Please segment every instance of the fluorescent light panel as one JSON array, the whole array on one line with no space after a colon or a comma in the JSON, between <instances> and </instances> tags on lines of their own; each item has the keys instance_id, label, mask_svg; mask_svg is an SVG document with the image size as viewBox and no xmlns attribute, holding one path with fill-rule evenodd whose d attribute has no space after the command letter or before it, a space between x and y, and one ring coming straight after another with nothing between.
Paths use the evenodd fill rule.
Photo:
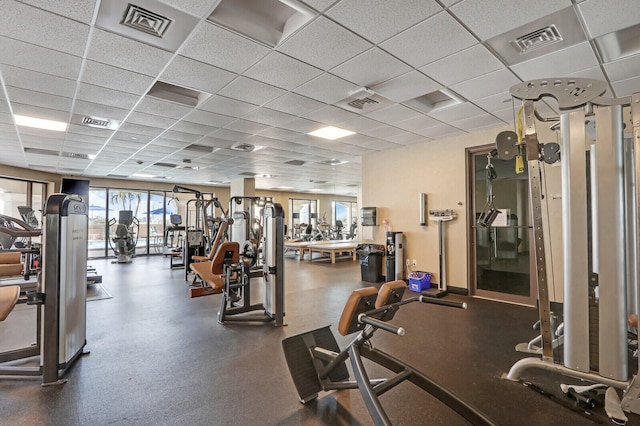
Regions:
<instances>
[{"instance_id":1,"label":"fluorescent light panel","mask_svg":"<svg viewBox=\"0 0 640 426\"><path fill-rule=\"evenodd\" d=\"M351 135L355 134L355 132L339 128L332 126L328 126L308 133L309 135L318 137L330 140L334 140Z\"/></svg>"},{"instance_id":2,"label":"fluorescent light panel","mask_svg":"<svg viewBox=\"0 0 640 426\"><path fill-rule=\"evenodd\" d=\"M142 178L153 178L154 176L155 175L140 173L135 173L131 176Z\"/></svg>"},{"instance_id":3,"label":"fluorescent light panel","mask_svg":"<svg viewBox=\"0 0 640 426\"><path fill-rule=\"evenodd\" d=\"M59 131L63 132L67 130L67 123L52 120L42 119L31 117L14 114L14 117L16 125L54 131Z\"/></svg>"}]
</instances>

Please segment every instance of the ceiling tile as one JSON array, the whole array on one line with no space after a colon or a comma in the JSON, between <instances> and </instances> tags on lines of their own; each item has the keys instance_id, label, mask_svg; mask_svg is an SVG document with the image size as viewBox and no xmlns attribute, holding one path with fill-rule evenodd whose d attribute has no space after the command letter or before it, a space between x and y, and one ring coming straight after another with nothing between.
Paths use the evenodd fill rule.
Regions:
<instances>
[{"instance_id":1,"label":"ceiling tile","mask_svg":"<svg viewBox=\"0 0 640 426\"><path fill-rule=\"evenodd\" d=\"M153 83L153 78L141 74L104 64L87 60L84 66L81 81L99 86L139 95L146 93Z\"/></svg>"},{"instance_id":2,"label":"ceiling tile","mask_svg":"<svg viewBox=\"0 0 640 426\"><path fill-rule=\"evenodd\" d=\"M339 25L321 16L295 34L278 47L280 51L324 70L328 70L370 48L371 44Z\"/></svg>"},{"instance_id":3,"label":"ceiling tile","mask_svg":"<svg viewBox=\"0 0 640 426\"><path fill-rule=\"evenodd\" d=\"M434 111L431 111L428 115L432 117L447 123L453 121L485 114L485 112L477 106L470 103L464 103Z\"/></svg>"},{"instance_id":4,"label":"ceiling tile","mask_svg":"<svg viewBox=\"0 0 640 426\"><path fill-rule=\"evenodd\" d=\"M240 132L234 130L228 129L219 129L209 135L211 137L218 139L222 139L237 142L235 141L240 141L248 137L248 133Z\"/></svg>"},{"instance_id":5,"label":"ceiling tile","mask_svg":"<svg viewBox=\"0 0 640 426\"><path fill-rule=\"evenodd\" d=\"M391 137L404 133L404 130L394 126L388 125L382 125L382 126L372 129L363 130L362 133L369 136L387 140Z\"/></svg>"},{"instance_id":6,"label":"ceiling tile","mask_svg":"<svg viewBox=\"0 0 640 426\"><path fill-rule=\"evenodd\" d=\"M160 134L164 129L162 129L148 125L134 123L129 121L128 121L121 124L118 130L120 132L125 132L130 133L136 135L144 135L149 136L153 138Z\"/></svg>"},{"instance_id":7,"label":"ceiling tile","mask_svg":"<svg viewBox=\"0 0 640 426\"><path fill-rule=\"evenodd\" d=\"M216 0L160 0L161 2L183 11L199 17L204 17L208 16L207 12L210 12L213 6L219 2Z\"/></svg>"},{"instance_id":8,"label":"ceiling tile","mask_svg":"<svg viewBox=\"0 0 640 426\"><path fill-rule=\"evenodd\" d=\"M297 118L289 122L281 125L278 127L288 130L305 134L318 129L325 126L321 123L310 120L302 118Z\"/></svg>"},{"instance_id":9,"label":"ceiling tile","mask_svg":"<svg viewBox=\"0 0 640 426\"><path fill-rule=\"evenodd\" d=\"M328 104L332 104L349 97L350 93L357 90L359 86L346 81L330 74L326 73L295 89L294 92Z\"/></svg>"},{"instance_id":10,"label":"ceiling tile","mask_svg":"<svg viewBox=\"0 0 640 426\"><path fill-rule=\"evenodd\" d=\"M359 133L362 133L366 131L372 131L373 129L380 128L384 124L374 120L366 117L360 116L356 117L340 123L340 127Z\"/></svg>"},{"instance_id":11,"label":"ceiling tile","mask_svg":"<svg viewBox=\"0 0 640 426\"><path fill-rule=\"evenodd\" d=\"M312 66L285 55L279 52L273 51L268 55L250 68L243 75L265 83L285 89L291 90L308 81L322 74L322 71Z\"/></svg>"},{"instance_id":12,"label":"ceiling tile","mask_svg":"<svg viewBox=\"0 0 640 426\"><path fill-rule=\"evenodd\" d=\"M502 63L483 46L479 44L424 66L419 70L437 81L445 85L450 85L494 71L504 68Z\"/></svg>"},{"instance_id":13,"label":"ceiling tile","mask_svg":"<svg viewBox=\"0 0 640 426\"><path fill-rule=\"evenodd\" d=\"M435 126L442 123L430 117L426 116L420 116L405 120L394 123L394 126L407 131L413 131Z\"/></svg>"},{"instance_id":14,"label":"ceiling tile","mask_svg":"<svg viewBox=\"0 0 640 426\"><path fill-rule=\"evenodd\" d=\"M148 96L145 96L142 100L136 107L136 111L159 116L174 118L181 118L193 110L193 108L185 106L172 102L165 101Z\"/></svg>"},{"instance_id":15,"label":"ceiling tile","mask_svg":"<svg viewBox=\"0 0 640 426\"><path fill-rule=\"evenodd\" d=\"M321 12L325 10L330 6L340 0L302 0L304 4L305 3L315 9Z\"/></svg>"},{"instance_id":16,"label":"ceiling tile","mask_svg":"<svg viewBox=\"0 0 640 426\"><path fill-rule=\"evenodd\" d=\"M640 77L636 77L630 79L613 82L612 85L617 97L629 96L634 93L638 93L640 85Z\"/></svg>"},{"instance_id":17,"label":"ceiling tile","mask_svg":"<svg viewBox=\"0 0 640 426\"><path fill-rule=\"evenodd\" d=\"M511 86L521 82L512 72L506 69L502 69L476 78L459 83L450 87L452 90L469 100L475 100L508 90Z\"/></svg>"},{"instance_id":18,"label":"ceiling tile","mask_svg":"<svg viewBox=\"0 0 640 426\"><path fill-rule=\"evenodd\" d=\"M203 21L196 29L190 38L183 47L181 54L187 57L237 73L241 73L247 69L269 53L270 49L264 46L212 24L207 21ZM242 51L242 55L237 53Z\"/></svg>"},{"instance_id":19,"label":"ceiling tile","mask_svg":"<svg viewBox=\"0 0 640 426\"><path fill-rule=\"evenodd\" d=\"M453 126L468 132L484 128L490 127L494 127L504 125L504 122L491 115L487 114L467 118L449 123Z\"/></svg>"},{"instance_id":20,"label":"ceiling tile","mask_svg":"<svg viewBox=\"0 0 640 426\"><path fill-rule=\"evenodd\" d=\"M451 7L450 10L474 33L482 40L486 40L492 37L503 33L572 5L570 0L538 0L534 2L523 0L497 0L489 2L481 0L466 0Z\"/></svg>"},{"instance_id":21,"label":"ceiling tile","mask_svg":"<svg viewBox=\"0 0 640 426\"><path fill-rule=\"evenodd\" d=\"M138 96L119 91L88 84L80 83L78 87L78 91L75 97L78 99L95 103L104 103L105 105L127 109L131 109L139 99Z\"/></svg>"},{"instance_id":22,"label":"ceiling tile","mask_svg":"<svg viewBox=\"0 0 640 426\"><path fill-rule=\"evenodd\" d=\"M442 87L431 79L418 71L413 70L405 74L378 85L371 87L374 92L378 93L384 97L396 102L402 102L434 91Z\"/></svg>"},{"instance_id":23,"label":"ceiling tile","mask_svg":"<svg viewBox=\"0 0 640 426\"><path fill-rule=\"evenodd\" d=\"M639 18L638 13L638 2L635 0L590 0L577 5L580 11L586 24L591 37L594 38L612 32L619 30L638 23Z\"/></svg>"},{"instance_id":24,"label":"ceiling tile","mask_svg":"<svg viewBox=\"0 0 640 426\"><path fill-rule=\"evenodd\" d=\"M350 112L334 106L329 105L317 110L309 113L304 116L305 118L326 124L331 125L335 125L336 123L340 123L359 116L357 114Z\"/></svg>"},{"instance_id":25,"label":"ceiling tile","mask_svg":"<svg viewBox=\"0 0 640 426\"><path fill-rule=\"evenodd\" d=\"M409 132L405 132L394 136L384 138L389 141L397 144L406 145L416 143L425 140L425 137Z\"/></svg>"},{"instance_id":26,"label":"ceiling tile","mask_svg":"<svg viewBox=\"0 0 640 426\"><path fill-rule=\"evenodd\" d=\"M114 34L95 28L93 32L87 58L99 62L132 71L151 76L157 75L167 63L172 56L169 52ZM139 59L144 57L144 61Z\"/></svg>"},{"instance_id":27,"label":"ceiling tile","mask_svg":"<svg viewBox=\"0 0 640 426\"><path fill-rule=\"evenodd\" d=\"M290 114L300 116L304 115L312 111L322 108L326 104L291 92L288 92L272 101L268 102L265 107Z\"/></svg>"},{"instance_id":28,"label":"ceiling tile","mask_svg":"<svg viewBox=\"0 0 640 426\"><path fill-rule=\"evenodd\" d=\"M343 0L328 11L326 15L370 41L377 44L440 11L441 7L434 0L369 0L365 2L358 0Z\"/></svg>"},{"instance_id":29,"label":"ceiling tile","mask_svg":"<svg viewBox=\"0 0 640 426\"><path fill-rule=\"evenodd\" d=\"M81 58L42 47L0 36L0 63L26 69L43 72L45 69L48 74L69 79L76 80L80 70Z\"/></svg>"},{"instance_id":30,"label":"ceiling tile","mask_svg":"<svg viewBox=\"0 0 640 426\"><path fill-rule=\"evenodd\" d=\"M223 87L232 81L236 76L236 74L183 56L177 56L173 60L162 74L159 80L210 94L216 93Z\"/></svg>"},{"instance_id":31,"label":"ceiling tile","mask_svg":"<svg viewBox=\"0 0 640 426\"><path fill-rule=\"evenodd\" d=\"M20 88L14 87L7 87L8 96L12 104L15 102L17 103L33 105L45 108L55 109L63 111L70 111L72 98L68 98Z\"/></svg>"},{"instance_id":32,"label":"ceiling tile","mask_svg":"<svg viewBox=\"0 0 640 426\"><path fill-rule=\"evenodd\" d=\"M127 122L140 125L155 127L163 130L173 125L176 121L175 119L153 115L134 111L127 118Z\"/></svg>"},{"instance_id":33,"label":"ceiling tile","mask_svg":"<svg viewBox=\"0 0 640 426\"><path fill-rule=\"evenodd\" d=\"M446 124L442 124L440 125L421 130L420 134L427 137L435 139L443 138L457 135L465 133L461 130Z\"/></svg>"},{"instance_id":34,"label":"ceiling tile","mask_svg":"<svg viewBox=\"0 0 640 426\"><path fill-rule=\"evenodd\" d=\"M194 110L185 117L184 116L184 121L190 122L216 127L222 127L232 122L235 119L232 117L223 115L209 112L208 111Z\"/></svg>"},{"instance_id":35,"label":"ceiling tile","mask_svg":"<svg viewBox=\"0 0 640 426\"><path fill-rule=\"evenodd\" d=\"M550 54L514 65L511 68L517 75L525 81L537 79L563 76L567 74L599 65L588 41L584 42Z\"/></svg>"},{"instance_id":36,"label":"ceiling tile","mask_svg":"<svg viewBox=\"0 0 640 426\"><path fill-rule=\"evenodd\" d=\"M74 107L73 112L92 116L96 117L107 118L111 120L122 120L125 118L129 111L124 109L112 107L105 105L80 100L76 100L73 105Z\"/></svg>"},{"instance_id":37,"label":"ceiling tile","mask_svg":"<svg viewBox=\"0 0 640 426\"><path fill-rule=\"evenodd\" d=\"M270 126L246 120L241 119L237 119L225 126L224 130L231 130L244 133L251 134L255 134L260 132L264 130Z\"/></svg>"},{"instance_id":38,"label":"ceiling tile","mask_svg":"<svg viewBox=\"0 0 640 426\"><path fill-rule=\"evenodd\" d=\"M10 37L51 49L77 56L83 55L89 30L89 26L37 8L13 1L3 1L0 17L0 35Z\"/></svg>"},{"instance_id":39,"label":"ceiling tile","mask_svg":"<svg viewBox=\"0 0 640 426\"><path fill-rule=\"evenodd\" d=\"M431 62L464 49L477 43L476 39L461 25L445 12L441 12L434 16L382 43L380 47L415 67L420 67Z\"/></svg>"},{"instance_id":40,"label":"ceiling tile","mask_svg":"<svg viewBox=\"0 0 640 426\"><path fill-rule=\"evenodd\" d=\"M220 95L226 96L232 98L242 101L258 105L262 105L272 100L285 93L285 91L279 88L254 80L242 76L239 77L220 91Z\"/></svg>"},{"instance_id":41,"label":"ceiling tile","mask_svg":"<svg viewBox=\"0 0 640 426\"><path fill-rule=\"evenodd\" d=\"M409 66L396 59L387 53L376 47L375 47L351 59L332 69L331 73L361 86L369 87L384 82L412 70Z\"/></svg>"},{"instance_id":42,"label":"ceiling tile","mask_svg":"<svg viewBox=\"0 0 640 426\"><path fill-rule=\"evenodd\" d=\"M196 134L188 133L177 131L172 127L172 129L167 131L162 134L162 138L169 139L177 141L193 143L202 137Z\"/></svg>"},{"instance_id":43,"label":"ceiling tile","mask_svg":"<svg viewBox=\"0 0 640 426\"><path fill-rule=\"evenodd\" d=\"M214 131L219 127L201 124L185 121L180 121L172 127L172 131L173 130L181 132L190 133L196 135L205 135Z\"/></svg>"},{"instance_id":44,"label":"ceiling tile","mask_svg":"<svg viewBox=\"0 0 640 426\"><path fill-rule=\"evenodd\" d=\"M611 81L616 81L629 79L638 76L640 73L640 54L637 55L626 57L622 59L604 64L605 71Z\"/></svg>"},{"instance_id":45,"label":"ceiling tile","mask_svg":"<svg viewBox=\"0 0 640 426\"><path fill-rule=\"evenodd\" d=\"M70 2L43 0L19 0L23 3L30 4L37 7L84 23L89 24L92 18L96 4L95 0L75 0Z\"/></svg>"},{"instance_id":46,"label":"ceiling tile","mask_svg":"<svg viewBox=\"0 0 640 426\"><path fill-rule=\"evenodd\" d=\"M473 103L487 111L490 112L502 110L513 105L513 98L508 90L503 92L495 94L482 98L476 100L475 99Z\"/></svg>"},{"instance_id":47,"label":"ceiling tile","mask_svg":"<svg viewBox=\"0 0 640 426\"><path fill-rule=\"evenodd\" d=\"M414 110L402 105L394 104L394 105L368 113L366 116L375 120L385 123L391 124L402 121L412 118L422 116L422 114Z\"/></svg>"},{"instance_id":48,"label":"ceiling tile","mask_svg":"<svg viewBox=\"0 0 640 426\"><path fill-rule=\"evenodd\" d=\"M69 98L73 98L75 90L76 84L74 80L62 78L51 75L6 65L0 68L7 86L12 86Z\"/></svg>"},{"instance_id":49,"label":"ceiling tile","mask_svg":"<svg viewBox=\"0 0 640 426\"><path fill-rule=\"evenodd\" d=\"M214 95L202 104L198 105L198 109L234 117L239 117L249 112L258 107L257 105L252 104L222 96Z\"/></svg>"},{"instance_id":50,"label":"ceiling tile","mask_svg":"<svg viewBox=\"0 0 640 426\"><path fill-rule=\"evenodd\" d=\"M264 124L271 126L277 126L286 122L290 121L296 117L292 115L281 112L266 108L260 108L252 111L242 117L242 119Z\"/></svg>"}]
</instances>

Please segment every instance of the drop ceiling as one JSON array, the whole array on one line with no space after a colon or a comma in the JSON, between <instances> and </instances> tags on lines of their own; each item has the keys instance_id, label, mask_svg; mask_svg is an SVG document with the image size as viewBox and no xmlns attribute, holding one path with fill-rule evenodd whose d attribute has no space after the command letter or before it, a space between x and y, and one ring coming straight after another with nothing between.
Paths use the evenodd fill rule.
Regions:
<instances>
[{"instance_id":1,"label":"drop ceiling","mask_svg":"<svg viewBox=\"0 0 640 426\"><path fill-rule=\"evenodd\" d=\"M605 80L609 96L623 97L640 90L640 11L635 0L490 0L324 0L282 1L263 22L259 0L237 2L214 0L56 0L3 0L0 18L0 164L86 177L112 177L187 184L226 185L233 180L254 176L257 188L320 192L353 195L360 184L362 155L511 123L514 110L507 91L511 85L531 79L574 76ZM13 114L67 122L66 132L40 130L15 125ZM331 142L306 134L329 125L357 133ZM141 31L120 23L131 20ZM227 26L224 16L234 16ZM125 12L131 3L136 12ZM543 113L554 113L552 104ZM526 45L524 54L514 50Z\"/></svg>"}]
</instances>

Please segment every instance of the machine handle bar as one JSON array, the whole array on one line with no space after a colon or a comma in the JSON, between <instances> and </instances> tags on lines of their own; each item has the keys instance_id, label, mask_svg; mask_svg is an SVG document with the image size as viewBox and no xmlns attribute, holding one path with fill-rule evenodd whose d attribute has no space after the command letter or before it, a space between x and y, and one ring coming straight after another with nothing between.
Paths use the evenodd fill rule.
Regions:
<instances>
[{"instance_id":1,"label":"machine handle bar","mask_svg":"<svg viewBox=\"0 0 640 426\"><path fill-rule=\"evenodd\" d=\"M428 303L441 305L451 307L459 308L463 309L467 309L467 303L440 299L421 295L418 298L421 303Z\"/></svg>"},{"instance_id":2,"label":"machine handle bar","mask_svg":"<svg viewBox=\"0 0 640 426\"><path fill-rule=\"evenodd\" d=\"M402 327L397 327L391 324L369 317L365 313L358 315L358 321L359 323L371 325L375 327L389 332L400 336L404 336L406 330Z\"/></svg>"}]
</instances>

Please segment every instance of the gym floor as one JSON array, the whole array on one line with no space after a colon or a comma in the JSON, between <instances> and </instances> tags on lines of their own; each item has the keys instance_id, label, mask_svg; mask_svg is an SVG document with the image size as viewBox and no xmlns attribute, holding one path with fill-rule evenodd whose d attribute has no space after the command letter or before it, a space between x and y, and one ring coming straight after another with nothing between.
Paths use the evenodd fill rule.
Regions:
<instances>
[{"instance_id":1,"label":"gym floor","mask_svg":"<svg viewBox=\"0 0 640 426\"><path fill-rule=\"evenodd\" d=\"M66 373L68 384L41 388L39 378L0 378L0 425L106 425L110 424L171 425L368 425L373 423L357 390L321 393L318 399L305 405L300 404L280 346L284 338L331 324L341 348L354 336L341 337L334 331L345 302L353 289L373 285L360 281L360 263L347 260L331 263L299 261L291 254L286 258L286 326L238 324L219 325L216 320L221 295L189 299L183 269L170 270L168 259L157 256L135 258L131 264L111 265L107 259L89 261L103 276L103 284L113 298L87 302L87 349L92 353L83 357ZM463 397L501 425L588 425L594 422L526 388L523 384L500 379L515 362L527 355L514 352L514 346L536 336L531 327L537 316L535 309L450 294L449 299L468 301L468 311L416 303L403 306L392 322L407 329L404 338L380 331L373 338L374 345L414 366ZM461 425L467 422L438 401L410 383L404 383L380 398L394 425ZM579 381L532 369L525 378L564 399L558 384ZM17 330L8 330L13 313L0 327L0 339L4 348ZM601 407L594 410L603 422L610 423ZM630 424L640 424L640 416L628 415ZM386 374L373 365L371 377ZM261 281L256 280L253 291L259 292Z\"/></svg>"}]
</instances>

